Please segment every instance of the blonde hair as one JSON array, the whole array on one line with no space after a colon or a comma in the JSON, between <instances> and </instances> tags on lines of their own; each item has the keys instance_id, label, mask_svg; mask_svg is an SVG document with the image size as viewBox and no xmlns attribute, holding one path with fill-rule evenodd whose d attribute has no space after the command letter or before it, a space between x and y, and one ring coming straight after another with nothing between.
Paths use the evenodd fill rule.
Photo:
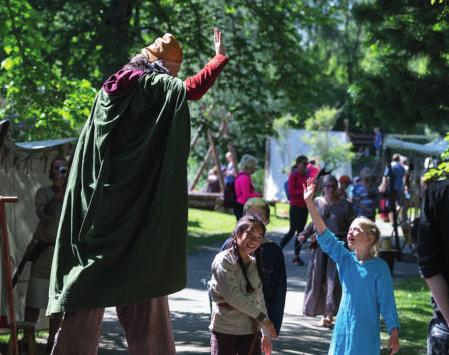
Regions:
<instances>
[{"instance_id":1,"label":"blonde hair","mask_svg":"<svg viewBox=\"0 0 449 355\"><path fill-rule=\"evenodd\" d=\"M380 238L380 230L376 223L370 219L366 217L361 216L354 219L353 223L357 221L359 224L362 231L368 235L370 235L374 236L373 250L375 255L377 255L378 250L377 245Z\"/></svg>"},{"instance_id":2,"label":"blonde hair","mask_svg":"<svg viewBox=\"0 0 449 355\"><path fill-rule=\"evenodd\" d=\"M239 170L242 171L247 172L251 170L255 170L257 163L257 159L253 156L248 154L244 154L246 155L243 155L239 163Z\"/></svg>"},{"instance_id":3,"label":"blonde hair","mask_svg":"<svg viewBox=\"0 0 449 355\"><path fill-rule=\"evenodd\" d=\"M249 214L256 214L256 215L261 213L260 218L264 223L265 225L269 224L270 218L270 208L268 203L262 198L254 197L256 198L249 198L246 203L245 202L243 213L244 211L244 215Z\"/></svg>"}]
</instances>

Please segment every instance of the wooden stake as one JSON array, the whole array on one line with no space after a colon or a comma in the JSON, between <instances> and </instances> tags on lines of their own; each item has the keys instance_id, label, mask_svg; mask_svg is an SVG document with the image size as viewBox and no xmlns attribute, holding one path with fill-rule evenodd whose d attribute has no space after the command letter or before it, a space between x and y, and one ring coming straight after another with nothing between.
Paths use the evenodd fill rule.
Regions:
<instances>
[{"instance_id":1,"label":"wooden stake","mask_svg":"<svg viewBox=\"0 0 449 355\"><path fill-rule=\"evenodd\" d=\"M216 148L215 143L212 137L211 131L209 128L208 133L208 138L212 152L213 155L215 160L215 163L219 180L221 191L222 192L224 192L224 178L221 170L221 166L219 157L218 152Z\"/></svg>"},{"instance_id":2,"label":"wooden stake","mask_svg":"<svg viewBox=\"0 0 449 355\"><path fill-rule=\"evenodd\" d=\"M5 203L15 203L19 199L16 197L10 197L0 196L0 222L2 242L3 260L3 268L5 276L7 292L7 299L9 314L10 327L11 331L10 340L10 351L11 355L18 355L17 330L15 314L12 281L12 274L9 251L9 241L7 224Z\"/></svg>"},{"instance_id":3,"label":"wooden stake","mask_svg":"<svg viewBox=\"0 0 449 355\"><path fill-rule=\"evenodd\" d=\"M212 153L212 147L210 146L202 163L198 169L196 174L189 188L189 191L193 191L200 178L203 171L206 166L209 159ZM217 139L220 139L224 132L226 126L225 121L223 121L219 131L218 134ZM199 136L199 131L198 134Z\"/></svg>"},{"instance_id":4,"label":"wooden stake","mask_svg":"<svg viewBox=\"0 0 449 355\"><path fill-rule=\"evenodd\" d=\"M212 147L209 147L209 148L204 159L202 163L198 169L196 174L191 185L190 186L189 191L193 191L200 178L203 171L207 163L212 152Z\"/></svg>"}]
</instances>

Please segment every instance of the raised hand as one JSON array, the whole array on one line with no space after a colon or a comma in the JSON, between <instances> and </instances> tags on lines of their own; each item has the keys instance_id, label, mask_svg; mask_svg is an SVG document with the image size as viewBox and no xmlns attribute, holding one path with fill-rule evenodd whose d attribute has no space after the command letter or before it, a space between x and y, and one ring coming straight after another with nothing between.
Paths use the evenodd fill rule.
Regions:
<instances>
[{"instance_id":1,"label":"raised hand","mask_svg":"<svg viewBox=\"0 0 449 355\"><path fill-rule=\"evenodd\" d=\"M314 195L316 187L313 178L308 178L306 184L303 184L303 194L305 202L313 202Z\"/></svg>"},{"instance_id":2,"label":"raised hand","mask_svg":"<svg viewBox=\"0 0 449 355\"><path fill-rule=\"evenodd\" d=\"M224 44L222 38L222 33L218 28L214 27L214 39L215 49L216 55L219 54L225 55L225 51Z\"/></svg>"}]
</instances>

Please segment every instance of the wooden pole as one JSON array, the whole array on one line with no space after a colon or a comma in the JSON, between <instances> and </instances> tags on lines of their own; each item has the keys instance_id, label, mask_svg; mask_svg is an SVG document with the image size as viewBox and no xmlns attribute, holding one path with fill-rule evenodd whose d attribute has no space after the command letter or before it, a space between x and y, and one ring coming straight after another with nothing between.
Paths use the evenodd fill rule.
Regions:
<instances>
[{"instance_id":1,"label":"wooden pole","mask_svg":"<svg viewBox=\"0 0 449 355\"><path fill-rule=\"evenodd\" d=\"M212 153L212 147L209 147L209 148L204 159L202 163L198 169L196 174L191 185L190 186L189 191L193 191L193 190L198 182L205 167L208 161L210 156Z\"/></svg>"},{"instance_id":2,"label":"wooden pole","mask_svg":"<svg viewBox=\"0 0 449 355\"><path fill-rule=\"evenodd\" d=\"M190 145L190 149L192 149L194 147L198 140L202 130L204 126L204 123L201 123L198 128L196 133L195 134L194 138L192 140Z\"/></svg>"},{"instance_id":3,"label":"wooden pole","mask_svg":"<svg viewBox=\"0 0 449 355\"><path fill-rule=\"evenodd\" d=\"M224 130L224 137L229 140L228 141L228 145L227 146L228 150L231 154L231 159L234 169L236 177L239 173L238 169L238 165L235 150L233 144L230 142L228 134L228 125L227 127L228 118L232 118L232 114L228 112L226 117L223 122Z\"/></svg>"},{"instance_id":4,"label":"wooden pole","mask_svg":"<svg viewBox=\"0 0 449 355\"><path fill-rule=\"evenodd\" d=\"M11 331L10 340L10 355L18 355L17 331L14 302L12 280L12 274L9 251L9 241L7 224L5 203L15 203L19 199L16 197L10 197L0 196L0 223L2 240L3 262L3 268L5 276L7 292L7 299L9 314L10 327Z\"/></svg>"},{"instance_id":5,"label":"wooden pole","mask_svg":"<svg viewBox=\"0 0 449 355\"><path fill-rule=\"evenodd\" d=\"M221 166L219 157L211 132L210 128L208 131L208 137L213 156L214 156L215 162L221 190L221 192L224 192L224 178L221 170Z\"/></svg>"},{"instance_id":6,"label":"wooden pole","mask_svg":"<svg viewBox=\"0 0 449 355\"><path fill-rule=\"evenodd\" d=\"M211 154L212 154L212 147L210 146L202 163L198 169L196 174L189 188L189 191L193 191L200 178L203 171L206 166ZM226 125L224 121L223 121L219 131L218 134L217 139L219 139L223 134L225 130Z\"/></svg>"}]
</instances>

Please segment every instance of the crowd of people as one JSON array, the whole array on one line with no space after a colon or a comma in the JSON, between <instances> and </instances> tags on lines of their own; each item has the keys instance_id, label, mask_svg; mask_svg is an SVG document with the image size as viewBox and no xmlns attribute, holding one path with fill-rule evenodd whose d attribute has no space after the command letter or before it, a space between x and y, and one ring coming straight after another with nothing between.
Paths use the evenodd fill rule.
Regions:
<instances>
[{"instance_id":1,"label":"crowd of people","mask_svg":"<svg viewBox=\"0 0 449 355\"><path fill-rule=\"evenodd\" d=\"M93 355L97 353L104 308L115 306L126 336L130 355L176 354L167 296L186 286L187 162L189 146L189 113L187 100L199 100L212 85L227 62L221 32L214 29L215 57L196 75L184 81L176 78L182 62L182 48L172 34L166 34L144 49L105 82L97 97L90 116L80 136L67 179L67 162L59 157L50 164L51 186L40 189L36 195L36 211L40 219L32 244L41 244L41 251L32 261L32 270L28 293L26 319L36 321L40 309L46 308L52 320L47 349L54 355ZM212 354L270 354L273 346L272 340L281 335L287 284L283 250L294 237L294 265L305 265L300 256L301 247L308 239L311 245L303 313L310 316L320 315L322 327L334 327L329 354L380 354L380 315L386 324L392 354L399 351L399 318L396 310L391 273L387 265L374 251L381 233L375 222L376 209L383 197L396 218L396 205L403 206L409 190L405 162L396 154L385 170L380 188L367 170L360 172L360 179L322 174L317 161L300 154L291 170L286 188L290 201L290 229L277 245L266 236L266 228L270 220L270 208L254 187L251 175L256 171L257 159L250 155L243 155L236 170L229 158L225 183L233 187L233 210L238 223L211 264L210 296L213 303L210 326ZM428 354L447 354L449 310L447 275L449 256L447 238L447 181L427 190L424 202L424 218L421 225L420 269L434 296L435 314L429 329L429 348L437 350Z\"/></svg>"},{"instance_id":2,"label":"crowd of people","mask_svg":"<svg viewBox=\"0 0 449 355\"><path fill-rule=\"evenodd\" d=\"M380 315L384 320L389 336L388 344L392 354L399 351L399 317L396 309L391 271L386 262L377 255L380 231L375 222L378 210L386 214L385 218L407 218L406 208L411 205L409 200L412 189L410 170L407 160L394 153L391 164L387 165L380 182L368 168L362 169L360 176L353 179L347 176L335 177L329 174L310 173L308 169L308 158L302 155L297 158L289 176L285 189L290 201L290 230L281 240L279 247L270 249L266 256L260 258L265 232L264 228L256 239L247 220L259 216L266 221L266 213L245 207L243 217L238 218L236 230L212 263L213 284L222 290L230 288L256 305L256 299L250 301L251 297L261 297L257 292L251 296L250 282L244 267L235 256L239 252L237 239L250 239L245 248L254 248L253 256L268 310L268 304L264 286L265 270L273 270L273 265L283 262L283 258L276 258L277 262L268 267L263 265L264 258L277 254L296 235L293 264L298 265L305 264L299 257L301 246L310 239L310 254L302 314L309 316L321 316L320 326L334 328L329 354L359 354L362 348L364 354L380 354ZM448 245L446 237L447 212L447 179L424 195L423 217L419 225L420 238L413 241L418 244L419 270L432 290L434 315L429 327L428 340L428 355L447 354L449 349L448 319L449 315L449 294L447 270ZM211 324L213 354L261 353L254 350L254 344L266 353L270 353L271 343L268 339L271 325L266 319L276 319L275 313L259 308L250 314L244 307L234 306L232 297L228 299L222 296L213 296L214 303L213 320ZM224 307L235 312L227 321L233 322L243 315L248 325L258 321L260 333L252 331L253 337L232 333L221 333L214 325L214 318L225 315ZM233 252L235 268L242 270L239 288L222 277L220 283L216 277L217 268L223 267L222 257ZM390 209L379 209L382 199L387 199ZM244 352L239 352L240 337L245 338ZM264 201L260 198L247 198L248 207L255 200ZM280 327L277 321L275 337L280 335ZM246 224L248 233L242 233L240 228ZM247 186L254 192L250 177ZM306 226L308 214L312 221ZM220 353L220 343L226 351ZM321 196L314 197L318 189ZM240 273L234 270L233 277ZM267 202L264 207L269 211ZM285 303L285 289L283 299Z\"/></svg>"}]
</instances>

